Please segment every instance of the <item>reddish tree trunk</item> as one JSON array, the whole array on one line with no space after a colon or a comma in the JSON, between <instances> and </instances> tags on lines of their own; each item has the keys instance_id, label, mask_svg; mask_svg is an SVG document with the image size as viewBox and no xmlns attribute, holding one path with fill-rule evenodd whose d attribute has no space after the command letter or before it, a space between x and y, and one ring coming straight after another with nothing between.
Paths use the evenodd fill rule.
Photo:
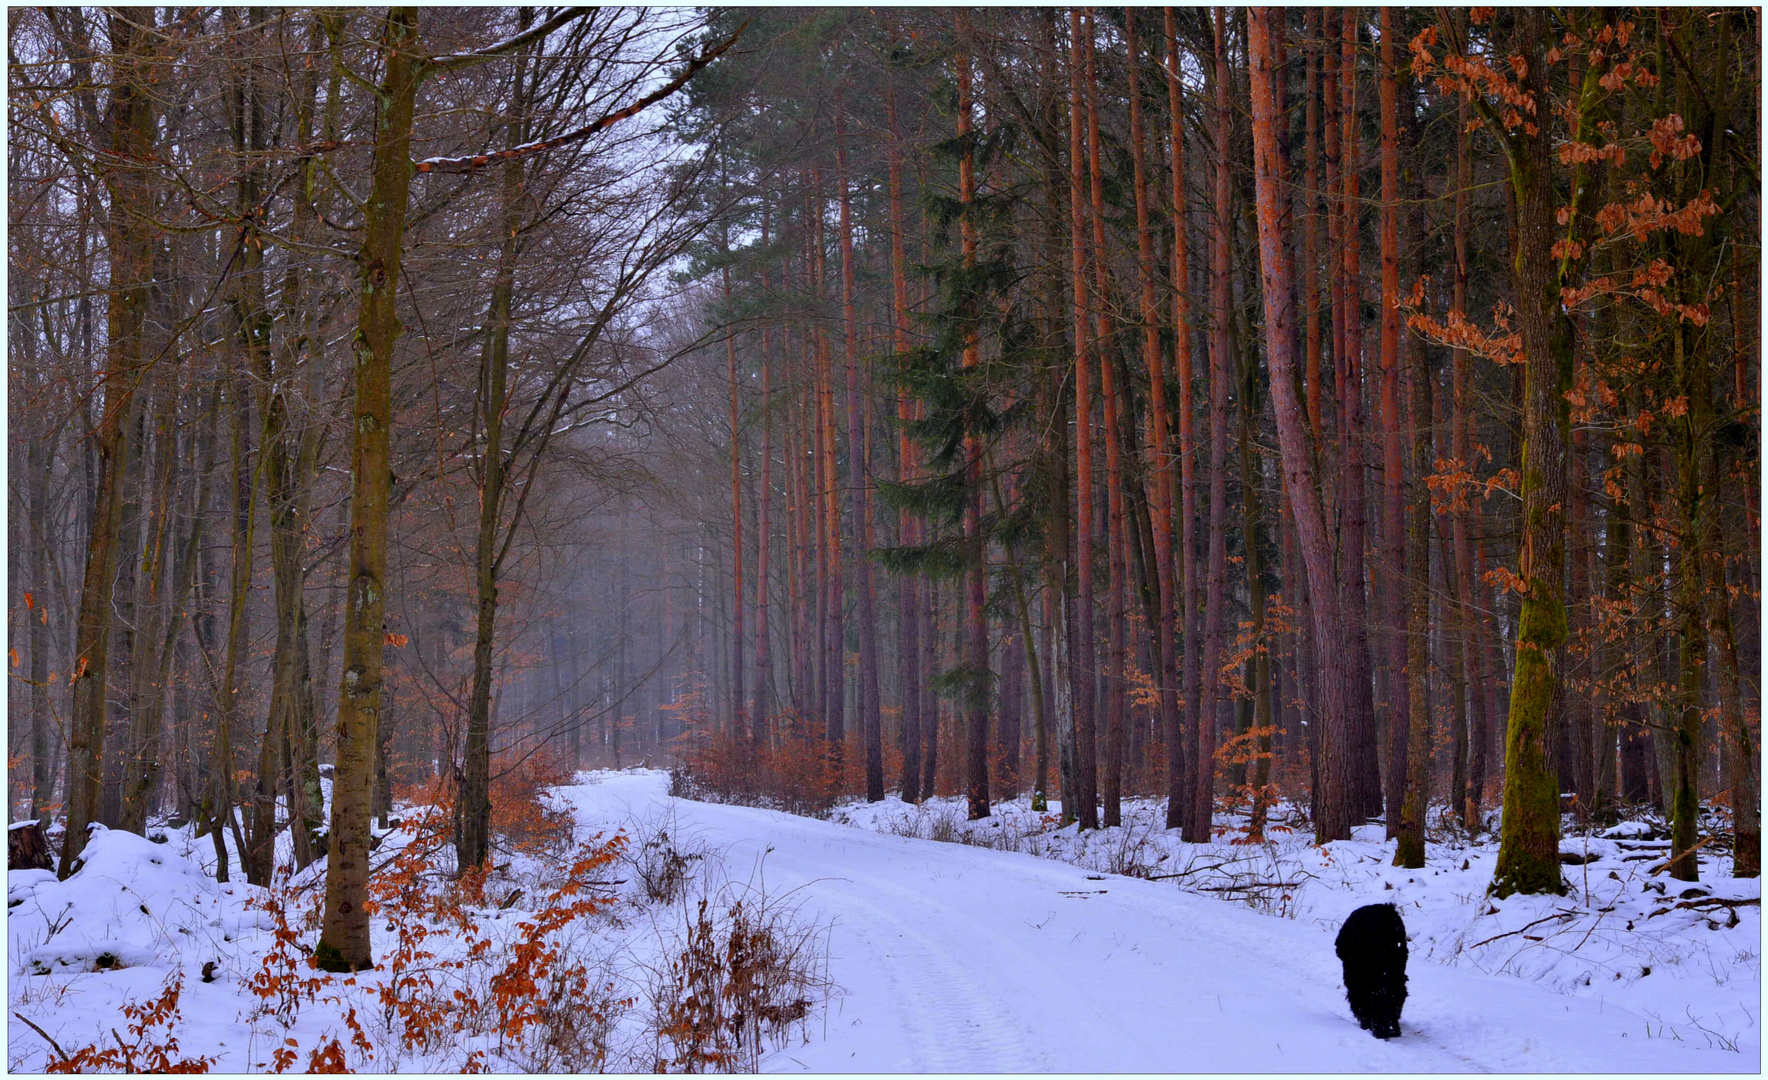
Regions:
<instances>
[{"instance_id":1,"label":"reddish tree trunk","mask_svg":"<svg viewBox=\"0 0 1768 1080\"><path fill-rule=\"evenodd\" d=\"M988 670L989 650L986 613L987 542L981 531L982 491L982 443L973 429L966 428L964 452L969 490L963 526L972 561L966 576L966 619L967 633L965 661L975 681L970 690L966 712L968 817L973 820L989 815L988 727L989 712ZM973 149L967 138L972 132L971 61L967 50L956 55L958 102L957 136L964 146L959 162L960 231L963 265L967 271L975 268L978 245L977 229L970 213L976 190ZM967 372L980 364L980 350L976 330L969 330L960 366ZM968 22L960 11L957 22L960 35L968 31Z\"/></svg>"},{"instance_id":2,"label":"reddish tree trunk","mask_svg":"<svg viewBox=\"0 0 1768 1080\"><path fill-rule=\"evenodd\" d=\"M1322 350L1319 274L1321 254L1321 218L1319 207L1321 186L1320 131L1320 77L1321 61L1318 52L1323 23L1321 12L1316 9L1307 11L1307 36L1310 46L1307 52L1304 96L1305 104L1305 172L1302 188L1306 209L1303 231L1304 249L1304 293L1306 358L1305 377L1307 414L1314 444L1321 447L1323 440L1322 389L1321 384Z\"/></svg>"},{"instance_id":3,"label":"reddish tree trunk","mask_svg":"<svg viewBox=\"0 0 1768 1080\"><path fill-rule=\"evenodd\" d=\"M1397 80L1393 65L1390 9L1382 8L1380 49L1381 191L1380 244L1381 274L1380 343L1381 387L1380 392L1383 444L1383 509L1381 546L1384 572L1378 576L1385 664L1387 763L1384 788L1385 828L1389 839L1399 834L1401 805L1406 789L1407 731L1411 719L1405 669L1407 665L1406 602L1402 592L1408 574L1428 573L1427 568L1406 566L1403 426L1400 418L1398 172Z\"/></svg>"},{"instance_id":4,"label":"reddish tree trunk","mask_svg":"<svg viewBox=\"0 0 1768 1080\"><path fill-rule=\"evenodd\" d=\"M899 580L900 639L898 653L903 735L902 798L911 803L921 800L920 769L922 732L920 646L919 577L908 573ZM902 199L902 141L895 108L894 83L886 83L886 105L891 137L888 155L888 175L890 208L893 344L899 357L910 349L908 297ZM898 483L907 483L917 478L916 451L908 426L913 417L910 396L905 390L895 396L898 425ZM920 541L913 516L899 511L896 518L898 545L908 546Z\"/></svg>"},{"instance_id":5,"label":"reddish tree trunk","mask_svg":"<svg viewBox=\"0 0 1768 1080\"><path fill-rule=\"evenodd\" d=\"M820 477L815 495L818 511L817 536L822 558L822 635L820 645L820 702L828 751L838 767L845 752L844 621L844 594L841 565L839 481L832 359L825 329L820 324L815 331L818 379L817 392ZM826 296L826 247L820 205L813 226L816 296ZM817 193L822 191L820 170L812 170Z\"/></svg>"},{"instance_id":6,"label":"reddish tree trunk","mask_svg":"<svg viewBox=\"0 0 1768 1080\"><path fill-rule=\"evenodd\" d=\"M1161 733L1167 747L1168 789L1181 775L1179 712L1174 633L1173 491L1164 354L1159 341L1160 312L1156 290L1153 229L1146 171L1146 139L1139 79L1140 62L1134 8L1126 8L1131 135L1137 220L1140 315L1143 326L1143 360L1147 368L1150 387L1148 440L1151 454L1148 497L1157 593L1155 684L1159 692Z\"/></svg>"},{"instance_id":7,"label":"reddish tree trunk","mask_svg":"<svg viewBox=\"0 0 1768 1080\"><path fill-rule=\"evenodd\" d=\"M1340 92L1342 211L1341 241L1344 319L1344 347L1340 363L1339 401L1341 413L1341 521L1340 582L1346 622L1342 632L1348 648L1351 677L1351 719L1354 739L1353 776L1359 813L1371 817L1383 810L1370 670L1366 585L1365 441L1361 374L1363 354L1361 314L1359 132L1355 73L1359 9L1345 8L1341 14Z\"/></svg>"},{"instance_id":8,"label":"reddish tree trunk","mask_svg":"<svg viewBox=\"0 0 1768 1080\"><path fill-rule=\"evenodd\" d=\"M761 329L760 386L762 427L757 515L757 546L755 600L755 683L750 713L751 741L759 746L766 744L773 707L773 665L771 641L769 591L770 549L772 545L771 503L772 499L772 415L771 374L772 352L771 325L764 322ZM762 246L769 246L769 221L764 207L762 230ZM760 276L763 294L770 292L769 274L764 270Z\"/></svg>"},{"instance_id":9,"label":"reddish tree trunk","mask_svg":"<svg viewBox=\"0 0 1768 1080\"><path fill-rule=\"evenodd\" d=\"M740 431L740 389L735 334L730 332L726 338L728 389L729 468L733 533L732 544L733 591L732 615L733 623L730 651L731 664L729 734L738 738L745 728L744 637L744 610L745 604L743 522L741 490ZM728 265L722 273L723 294L728 311L732 293Z\"/></svg>"},{"instance_id":10,"label":"reddish tree trunk","mask_svg":"<svg viewBox=\"0 0 1768 1080\"><path fill-rule=\"evenodd\" d=\"M1108 575L1106 613L1108 635L1105 676L1106 754L1103 779L1104 825L1110 827L1121 823L1122 776L1125 751L1124 679L1125 657L1125 536L1122 447L1116 369L1109 351L1114 332L1109 313L1110 300L1097 101L1093 15L1088 12L1085 47L1087 154L1092 212L1094 295L1093 302L1094 340L1100 344L1099 367L1106 445L1107 529L1107 557Z\"/></svg>"},{"instance_id":11,"label":"reddish tree trunk","mask_svg":"<svg viewBox=\"0 0 1768 1080\"><path fill-rule=\"evenodd\" d=\"M1226 481L1231 380L1232 175L1230 153L1232 117L1226 35L1226 10L1215 8L1216 169L1212 239L1210 418L1210 527L1202 659L1202 687L1196 758L1195 818L1186 838L1196 843L1209 840L1213 804L1218 711L1224 699L1220 689L1220 667L1225 623L1226 542L1231 520L1228 510Z\"/></svg>"},{"instance_id":12,"label":"reddish tree trunk","mask_svg":"<svg viewBox=\"0 0 1768 1080\"><path fill-rule=\"evenodd\" d=\"M1076 447L1075 463L1077 584L1073 652L1070 664L1076 762L1076 817L1082 829L1098 828L1095 781L1097 776L1094 701L1095 678L1093 560L1092 377L1089 342L1091 318L1085 268L1086 193L1083 189L1082 25L1080 11L1071 8L1069 53L1071 278L1074 308Z\"/></svg>"},{"instance_id":13,"label":"reddish tree trunk","mask_svg":"<svg viewBox=\"0 0 1768 1080\"><path fill-rule=\"evenodd\" d=\"M1169 748L1169 786L1166 828L1183 827L1187 835L1195 835L1192 810L1197 764L1196 741L1199 713L1200 650L1198 644L1199 586L1196 561L1196 498L1193 371L1190 316L1183 121L1179 52L1172 8L1165 11L1170 133L1170 169L1174 226L1172 275L1175 336L1175 375L1179 391L1178 421L1181 488L1179 557L1182 657L1181 683L1185 730L1176 748Z\"/></svg>"},{"instance_id":14,"label":"reddish tree trunk","mask_svg":"<svg viewBox=\"0 0 1768 1080\"><path fill-rule=\"evenodd\" d=\"M855 543L854 578L859 653L858 690L859 721L865 759L866 795L868 801L881 801L884 795L880 696L877 661L876 624L866 526L870 514L865 471L866 431L859 380L859 352L850 194L848 181L845 121L842 105L838 101L836 119L840 236L842 268L844 341L849 452L849 504Z\"/></svg>"},{"instance_id":15,"label":"reddish tree trunk","mask_svg":"<svg viewBox=\"0 0 1768 1080\"><path fill-rule=\"evenodd\" d=\"M1284 179L1274 126L1278 119L1273 96L1269 20L1277 15L1269 9L1251 9L1248 19L1255 179L1260 262L1272 401L1281 452L1283 480L1308 578L1311 616L1318 656L1316 717L1321 726L1320 805L1315 817L1317 843L1348 838L1355 820L1350 775L1346 671L1343 652L1328 645L1341 639L1343 629L1327 525L1307 445L1303 408L1296 392L1293 329L1293 282L1286 279L1281 226Z\"/></svg>"},{"instance_id":16,"label":"reddish tree trunk","mask_svg":"<svg viewBox=\"0 0 1768 1080\"><path fill-rule=\"evenodd\" d=\"M1467 760L1467 779L1462 800L1455 808L1469 832L1478 830L1485 775L1485 748L1490 740L1482 633L1484 621L1475 602L1474 565L1470 532L1468 494L1452 502L1452 538L1462 645L1462 663L1471 692ZM1465 98L1459 105L1454 210L1452 313L1460 318L1465 316L1468 279L1468 235L1471 133L1468 129L1472 110ZM1461 468L1471 468L1471 439L1467 397L1471 354L1463 348L1452 353L1452 389L1451 452Z\"/></svg>"}]
</instances>

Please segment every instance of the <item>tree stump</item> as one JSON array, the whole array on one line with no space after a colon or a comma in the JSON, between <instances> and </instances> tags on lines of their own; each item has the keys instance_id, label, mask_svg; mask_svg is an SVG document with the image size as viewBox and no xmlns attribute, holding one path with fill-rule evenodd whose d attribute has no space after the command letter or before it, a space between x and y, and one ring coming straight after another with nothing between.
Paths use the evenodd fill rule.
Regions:
<instances>
[{"instance_id":1,"label":"tree stump","mask_svg":"<svg viewBox=\"0 0 1768 1080\"><path fill-rule=\"evenodd\" d=\"M51 854L40 824L37 820L14 823L9 829L9 847L8 870L36 869L45 870L53 869Z\"/></svg>"}]
</instances>

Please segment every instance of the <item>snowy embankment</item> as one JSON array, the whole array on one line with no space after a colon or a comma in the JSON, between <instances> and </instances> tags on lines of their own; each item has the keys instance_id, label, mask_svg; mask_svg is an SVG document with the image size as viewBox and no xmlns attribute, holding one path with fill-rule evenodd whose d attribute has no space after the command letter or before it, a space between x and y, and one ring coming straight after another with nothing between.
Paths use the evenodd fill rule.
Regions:
<instances>
[{"instance_id":1,"label":"snowy embankment","mask_svg":"<svg viewBox=\"0 0 1768 1080\"><path fill-rule=\"evenodd\" d=\"M1280 1071L1759 1071L1759 909L1719 907L1708 921L1676 894L1635 902L1643 875L1621 847L1589 865L1591 905L1615 909L1557 922L1558 909L1584 909L1581 898L1483 900L1491 853L1437 847L1425 872L1394 871L1373 839L1315 849L1298 838L1270 848L1178 844L1153 827L1140 836L1058 833L1027 812L945 829L1013 830L1098 868L1024 854L892 834L889 822L941 812L892 802L844 810L867 829L771 811L670 799L662 772L594 774L553 794L576 818L578 840L624 828L642 837L599 880L619 881L619 903L580 923L572 949L610 982L600 1060L568 1062L535 1040L472 1028L407 1045L402 1019L379 1002L395 974L386 968L316 994L287 1022L250 988L278 940L261 891L204 878L206 845L177 832L164 845L121 834L101 834L83 872L61 884L44 874L12 873L9 884L9 1005L64 1048L131 1039L118 1007L156 998L172 973L183 973L175 1057L214 1057L217 1071L267 1071L286 1038L299 1047L295 1070L334 1036L349 1067L385 1071L634 1067L662 1051L651 1014L682 996L663 985L696 895L765 897L829 955L817 972L838 988L828 1005L809 1008L759 1062L764 1071ZM1411 991L1399 1040L1380 1042L1358 1029L1345 1004L1331 938L1341 915L1372 899L1400 902L1414 936ZM547 875L518 861L465 916L497 967ZM1174 887L1231 858L1246 860L1246 874L1224 864L1212 879L1243 886L1282 870L1303 884L1268 896L1274 915ZM723 864L673 904L645 903L643 892L655 870ZM55 1058L42 1036L11 1017L9 1066L38 1071ZM1160 881L1101 872L1133 851L1148 856L1144 876L1190 873ZM452 989L484 993L464 972L448 972L430 999L441 1006ZM356 1045L341 1013L352 999L373 1056ZM1756 896L1754 882L1709 882L1713 897ZM445 958L460 932L431 936L426 947ZM377 924L376 958L389 958L398 941ZM519 878L531 892L500 911Z\"/></svg>"},{"instance_id":2,"label":"snowy embankment","mask_svg":"<svg viewBox=\"0 0 1768 1080\"><path fill-rule=\"evenodd\" d=\"M792 901L728 873L719 852L679 835L659 799L644 816L592 813L565 819L551 842L495 849L492 872L463 882L454 876L445 815L421 807L379 837L371 892L374 971L348 976L321 974L310 965L323 889L323 862L270 888L214 881L213 844L184 829L155 828L145 837L98 827L66 882L45 871L13 871L8 877L8 1071L181 1071L538 1072L729 1071L755 1067L764 1049L801 1036L825 999L823 928L800 916ZM570 813L582 789L565 787L542 796L554 815ZM637 782L660 792L667 778L649 773Z\"/></svg>"}]
</instances>

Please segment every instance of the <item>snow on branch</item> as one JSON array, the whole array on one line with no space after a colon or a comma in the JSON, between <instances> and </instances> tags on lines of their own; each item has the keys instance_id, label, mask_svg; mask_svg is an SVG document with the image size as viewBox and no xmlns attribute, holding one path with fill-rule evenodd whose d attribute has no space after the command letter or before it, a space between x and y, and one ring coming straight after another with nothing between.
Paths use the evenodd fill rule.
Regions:
<instances>
[{"instance_id":1,"label":"snow on branch","mask_svg":"<svg viewBox=\"0 0 1768 1080\"><path fill-rule=\"evenodd\" d=\"M640 98L626 107L607 114L590 124L548 139L539 140L495 152L451 158L436 157L415 162L417 172L461 173L496 164L522 159L538 153L580 141L632 116L679 91L699 72L730 48L741 37L748 24L746 20L731 37L692 60L681 74L657 90Z\"/></svg>"},{"instance_id":2,"label":"snow on branch","mask_svg":"<svg viewBox=\"0 0 1768 1080\"><path fill-rule=\"evenodd\" d=\"M533 41L542 39L557 29L593 10L588 7L569 7L539 25L488 46L468 52L432 58L427 62L432 68L453 69L492 59L516 50Z\"/></svg>"}]
</instances>

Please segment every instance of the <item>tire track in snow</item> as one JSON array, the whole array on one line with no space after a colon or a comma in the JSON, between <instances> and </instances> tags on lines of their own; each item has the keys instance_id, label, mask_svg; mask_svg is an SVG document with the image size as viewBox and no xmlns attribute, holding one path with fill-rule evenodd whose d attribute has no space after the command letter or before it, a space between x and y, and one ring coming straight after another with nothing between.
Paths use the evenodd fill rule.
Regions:
<instances>
[{"instance_id":1,"label":"tire track in snow","mask_svg":"<svg viewBox=\"0 0 1768 1080\"><path fill-rule=\"evenodd\" d=\"M851 918L845 927L837 921L836 932L846 929L850 937L863 946L866 961L888 981L894 1006L911 1048L908 1067L919 1072L1032 1072L1048 1070L1048 1062L1030 1045L1022 1026L989 1021L1001 1013L1002 1005L980 990L975 970L966 971L953 961L949 949L895 914L891 908L867 899L853 884L843 888L822 890L818 897L826 903L835 899Z\"/></svg>"},{"instance_id":2,"label":"tire track in snow","mask_svg":"<svg viewBox=\"0 0 1768 1080\"><path fill-rule=\"evenodd\" d=\"M987 919L978 917L976 909L947 901L967 874L981 886L993 875L976 873L964 856L974 850L924 846L924 842L871 835L843 836L834 844L827 833L800 837L807 843L777 843L769 864L800 882L815 882L814 894L826 913L840 912L845 918L836 928L835 951L846 936L860 940L870 956L870 970L888 980L892 1000L848 1007L898 1009L918 1051L908 1069L965 1072L1010 1072L1173 1067L1170 1050L1150 1055L1129 1052L1148 1043L1148 1033L1131 1030L1109 1007L1122 985L1090 985L1062 945L1069 937L1044 937L1025 919L1024 905L1046 905L1033 916L1049 923L1054 908L1078 902L1058 897L1057 885L1076 883L1050 879L1045 864L994 866L1010 883ZM1053 1029L1079 1034L1079 1041L1050 1046ZM1058 875L1079 877L1081 872L1062 867ZM1102 947L1095 937L1084 949Z\"/></svg>"}]
</instances>

